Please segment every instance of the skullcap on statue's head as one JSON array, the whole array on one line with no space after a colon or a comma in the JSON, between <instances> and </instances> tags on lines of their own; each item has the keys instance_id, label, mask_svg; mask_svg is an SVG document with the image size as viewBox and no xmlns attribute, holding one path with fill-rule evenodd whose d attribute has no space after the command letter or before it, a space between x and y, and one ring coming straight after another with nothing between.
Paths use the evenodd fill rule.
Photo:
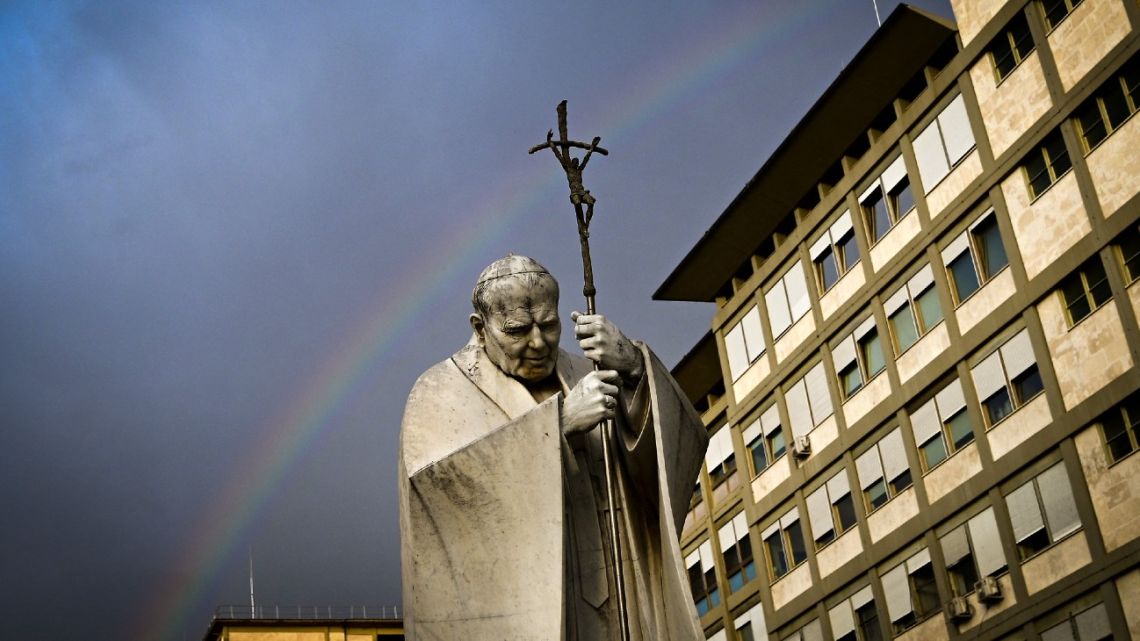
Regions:
<instances>
[{"instance_id":1,"label":"skullcap on statue's head","mask_svg":"<svg viewBox=\"0 0 1140 641\"><path fill-rule=\"evenodd\" d=\"M555 295L557 297L557 282L545 267L532 258L513 254L509 254L505 257L494 261L481 272L472 293L472 302L476 312L484 315L490 311L490 303L491 291L499 281L507 277L515 277L522 278L529 285L537 285L541 280L548 279L553 284Z\"/></svg>"}]
</instances>

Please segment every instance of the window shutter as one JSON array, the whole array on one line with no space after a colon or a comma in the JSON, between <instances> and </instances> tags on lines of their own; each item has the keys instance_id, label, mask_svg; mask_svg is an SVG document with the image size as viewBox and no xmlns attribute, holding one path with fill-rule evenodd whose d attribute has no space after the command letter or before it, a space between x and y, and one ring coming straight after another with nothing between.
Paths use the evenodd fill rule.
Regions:
<instances>
[{"instance_id":1,"label":"window shutter","mask_svg":"<svg viewBox=\"0 0 1140 641\"><path fill-rule=\"evenodd\" d=\"M761 435L761 424L760 419L756 419L746 428L742 431L743 440L746 447Z\"/></svg>"},{"instance_id":2,"label":"window shutter","mask_svg":"<svg viewBox=\"0 0 1140 641\"><path fill-rule=\"evenodd\" d=\"M947 155L951 164L955 164L963 158L976 145L967 114L963 98L960 94L946 107L938 117L939 124L945 144Z\"/></svg>"},{"instance_id":3,"label":"window shutter","mask_svg":"<svg viewBox=\"0 0 1140 641\"><path fill-rule=\"evenodd\" d=\"M759 310L758 306L753 306L745 315L741 321L747 352L749 363L765 352L765 345L761 328Z\"/></svg>"},{"instance_id":4,"label":"window shutter","mask_svg":"<svg viewBox=\"0 0 1140 641\"><path fill-rule=\"evenodd\" d=\"M765 292L765 298L770 326L774 338L777 338L785 332L791 323L791 319L783 279L777 281L770 290Z\"/></svg>"},{"instance_id":5,"label":"window shutter","mask_svg":"<svg viewBox=\"0 0 1140 641\"><path fill-rule=\"evenodd\" d=\"M748 357L746 352L743 328L740 324L736 324L725 336L725 347L727 354L730 372L731 377L734 381L740 377L748 367L749 363Z\"/></svg>"},{"instance_id":6,"label":"window shutter","mask_svg":"<svg viewBox=\"0 0 1140 641\"><path fill-rule=\"evenodd\" d=\"M855 361L856 357L855 345L853 336L848 336L832 350L832 354L833 362L837 372L841 372L852 363Z\"/></svg>"},{"instance_id":7,"label":"window shutter","mask_svg":"<svg viewBox=\"0 0 1140 641\"><path fill-rule=\"evenodd\" d=\"M955 529L941 537L941 544L943 549L944 559L947 566L952 566L970 553L965 524Z\"/></svg>"},{"instance_id":8,"label":"window shutter","mask_svg":"<svg viewBox=\"0 0 1140 641\"><path fill-rule=\"evenodd\" d=\"M909 299L906 287L905 286L901 288L884 303L884 308L887 315L890 316L900 309L903 305L907 304Z\"/></svg>"},{"instance_id":9,"label":"window shutter","mask_svg":"<svg viewBox=\"0 0 1140 641\"><path fill-rule=\"evenodd\" d=\"M916 297L934 284L933 273L933 268L928 263L914 275L908 282L907 287L912 297Z\"/></svg>"},{"instance_id":10,"label":"window shutter","mask_svg":"<svg viewBox=\"0 0 1140 641\"><path fill-rule=\"evenodd\" d=\"M763 428L764 435L771 435L775 430L781 426L778 407L775 403L761 414L760 420Z\"/></svg>"},{"instance_id":11,"label":"window shutter","mask_svg":"<svg viewBox=\"0 0 1140 641\"><path fill-rule=\"evenodd\" d=\"M833 636L838 639L846 635L854 632L854 617L850 601L846 599L828 611L832 629Z\"/></svg>"},{"instance_id":12,"label":"window shutter","mask_svg":"<svg viewBox=\"0 0 1140 641\"><path fill-rule=\"evenodd\" d=\"M888 612L892 622L896 622L912 612L907 574L905 564L901 564L881 576Z\"/></svg>"},{"instance_id":13,"label":"window shutter","mask_svg":"<svg viewBox=\"0 0 1140 641\"><path fill-rule=\"evenodd\" d=\"M913 141L913 147L922 183L927 193L943 179L949 172L949 165L944 152L936 119L930 123Z\"/></svg>"},{"instance_id":14,"label":"window shutter","mask_svg":"<svg viewBox=\"0 0 1140 641\"><path fill-rule=\"evenodd\" d=\"M810 248L810 256L813 261L818 261L822 255L831 245L832 241L828 234L826 233L816 241Z\"/></svg>"},{"instance_id":15,"label":"window shutter","mask_svg":"<svg viewBox=\"0 0 1140 641\"><path fill-rule=\"evenodd\" d=\"M827 381L825 369L822 362L815 365L804 377L811 411L813 419L813 426L818 425L833 412Z\"/></svg>"},{"instance_id":16,"label":"window shutter","mask_svg":"<svg viewBox=\"0 0 1140 641\"><path fill-rule=\"evenodd\" d=\"M1043 528L1044 524L1033 482L1028 482L1007 495L1006 500L1009 511L1015 539L1019 543Z\"/></svg>"},{"instance_id":17,"label":"window shutter","mask_svg":"<svg viewBox=\"0 0 1140 641\"><path fill-rule=\"evenodd\" d=\"M1012 379L1028 369L1036 363L1027 329L1023 329L1003 345L1000 350L1008 377Z\"/></svg>"},{"instance_id":18,"label":"window shutter","mask_svg":"<svg viewBox=\"0 0 1140 641\"><path fill-rule=\"evenodd\" d=\"M960 379L956 379L937 393L935 399L941 421L946 420L965 407L965 401Z\"/></svg>"},{"instance_id":19,"label":"window shutter","mask_svg":"<svg viewBox=\"0 0 1140 641\"><path fill-rule=\"evenodd\" d=\"M856 610L873 601L873 595L872 588L869 584L852 596L851 600L852 608Z\"/></svg>"},{"instance_id":20,"label":"window shutter","mask_svg":"<svg viewBox=\"0 0 1140 641\"><path fill-rule=\"evenodd\" d=\"M885 190L889 193L906 177L906 171L903 157L900 154L884 171L881 176L882 183Z\"/></svg>"},{"instance_id":21,"label":"window shutter","mask_svg":"<svg viewBox=\"0 0 1140 641\"><path fill-rule=\"evenodd\" d=\"M792 322L797 321L811 310L810 301L807 287L806 276L802 262L796 261L784 278L790 309Z\"/></svg>"},{"instance_id":22,"label":"window shutter","mask_svg":"<svg viewBox=\"0 0 1140 641\"><path fill-rule=\"evenodd\" d=\"M920 446L925 443L932 437L940 432L941 428L941 423L938 416L934 400L932 399L914 412L911 416L911 422L916 444Z\"/></svg>"},{"instance_id":23,"label":"window shutter","mask_svg":"<svg viewBox=\"0 0 1140 641\"><path fill-rule=\"evenodd\" d=\"M1006 382L1001 365L998 352L995 352L974 367L971 372L978 394L979 400L983 401L995 392L1004 387Z\"/></svg>"},{"instance_id":24,"label":"window shutter","mask_svg":"<svg viewBox=\"0 0 1140 641\"><path fill-rule=\"evenodd\" d=\"M1103 602L1080 613L1075 617L1076 625L1080 639L1098 640L1110 637L1112 633L1106 609Z\"/></svg>"},{"instance_id":25,"label":"window shutter","mask_svg":"<svg viewBox=\"0 0 1140 641\"><path fill-rule=\"evenodd\" d=\"M827 481L827 489L831 502L834 503L844 496L850 493L850 489L849 482L846 470L840 470L840 472Z\"/></svg>"},{"instance_id":26,"label":"window shutter","mask_svg":"<svg viewBox=\"0 0 1140 641\"><path fill-rule=\"evenodd\" d=\"M814 426L811 419L810 408L804 379L802 379L785 393L785 400L787 404L792 433L796 436L802 436L808 434Z\"/></svg>"},{"instance_id":27,"label":"window shutter","mask_svg":"<svg viewBox=\"0 0 1140 641\"><path fill-rule=\"evenodd\" d=\"M942 250L941 255L943 259L943 263L948 266L955 259L960 255L969 250L969 242L967 234L964 232L952 241Z\"/></svg>"},{"instance_id":28,"label":"window shutter","mask_svg":"<svg viewBox=\"0 0 1140 641\"><path fill-rule=\"evenodd\" d=\"M1072 488L1064 465L1061 461L1041 474L1037 480L1045 510L1045 516L1054 541L1080 528L1081 524L1072 492Z\"/></svg>"},{"instance_id":29,"label":"window shutter","mask_svg":"<svg viewBox=\"0 0 1140 641\"><path fill-rule=\"evenodd\" d=\"M786 529L799 520L799 513L797 507L794 507L786 513L780 519L780 526L782 529Z\"/></svg>"},{"instance_id":30,"label":"window shutter","mask_svg":"<svg viewBox=\"0 0 1140 641\"><path fill-rule=\"evenodd\" d=\"M830 228L830 235L833 243L838 243L848 233L852 231L852 222L850 210L845 210Z\"/></svg>"},{"instance_id":31,"label":"window shutter","mask_svg":"<svg viewBox=\"0 0 1140 641\"><path fill-rule=\"evenodd\" d=\"M802 630L802 637L803 641L823 641L822 627L819 619L816 619L806 625Z\"/></svg>"},{"instance_id":32,"label":"window shutter","mask_svg":"<svg viewBox=\"0 0 1140 641\"><path fill-rule=\"evenodd\" d=\"M913 574L921 568L931 563L930 554L928 548L924 548L907 560L906 565L908 574Z\"/></svg>"},{"instance_id":33,"label":"window shutter","mask_svg":"<svg viewBox=\"0 0 1140 641\"><path fill-rule=\"evenodd\" d=\"M831 503L828 497L826 486L822 486L806 497L806 501L810 524L812 529L812 535L814 539L819 539L825 532L834 531L834 527L830 509Z\"/></svg>"},{"instance_id":34,"label":"window shutter","mask_svg":"<svg viewBox=\"0 0 1140 641\"><path fill-rule=\"evenodd\" d=\"M882 438L878 445L885 475L888 480L892 480L908 469L908 464L903 440L900 429L897 428Z\"/></svg>"},{"instance_id":35,"label":"window shutter","mask_svg":"<svg viewBox=\"0 0 1140 641\"><path fill-rule=\"evenodd\" d=\"M1007 565L1002 548L995 517L992 508L988 508L968 521L971 540L974 546L975 558L980 575L991 575Z\"/></svg>"},{"instance_id":36,"label":"window shutter","mask_svg":"<svg viewBox=\"0 0 1140 641\"><path fill-rule=\"evenodd\" d=\"M856 466L861 489L865 489L877 481L882 478L882 470L877 447L873 447L856 459Z\"/></svg>"}]
</instances>

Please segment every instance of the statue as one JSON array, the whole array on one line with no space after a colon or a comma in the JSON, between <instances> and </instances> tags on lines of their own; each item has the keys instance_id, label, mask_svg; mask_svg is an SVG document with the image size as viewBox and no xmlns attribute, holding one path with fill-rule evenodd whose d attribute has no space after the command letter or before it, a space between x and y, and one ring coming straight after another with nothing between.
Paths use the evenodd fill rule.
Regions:
<instances>
[{"instance_id":1,"label":"statue","mask_svg":"<svg viewBox=\"0 0 1140 641\"><path fill-rule=\"evenodd\" d=\"M677 540L708 440L701 421L666 369L644 344L627 339L612 322L600 315L571 313L574 335L589 360L560 350L559 284L538 261L511 255L489 265L480 276L473 291L472 338L464 347L420 376L409 396L403 420L399 458L401 541L406 636L410 639L523 639L608 640L622 637L614 577L623 576L630 639L644 640L703 640ZM614 572L607 558L609 527L599 422L614 421L614 479L622 572Z\"/></svg>"}]
</instances>

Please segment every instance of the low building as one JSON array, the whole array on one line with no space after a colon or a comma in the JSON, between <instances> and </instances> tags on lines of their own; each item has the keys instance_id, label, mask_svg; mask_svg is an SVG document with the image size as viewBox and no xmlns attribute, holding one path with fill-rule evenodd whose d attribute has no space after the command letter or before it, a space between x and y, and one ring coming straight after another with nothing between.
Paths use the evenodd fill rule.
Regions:
<instances>
[{"instance_id":1,"label":"low building","mask_svg":"<svg viewBox=\"0 0 1140 641\"><path fill-rule=\"evenodd\" d=\"M245 606L219 606L202 641L396 641L404 639L403 625L396 608L313 606L259 606L255 609Z\"/></svg>"}]
</instances>

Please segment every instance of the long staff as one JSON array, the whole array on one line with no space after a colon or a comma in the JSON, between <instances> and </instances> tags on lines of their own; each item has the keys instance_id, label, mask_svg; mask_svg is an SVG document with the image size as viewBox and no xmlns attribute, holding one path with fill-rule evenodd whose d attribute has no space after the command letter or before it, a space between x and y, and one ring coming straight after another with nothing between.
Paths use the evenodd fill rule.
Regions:
<instances>
[{"instance_id":1,"label":"long staff","mask_svg":"<svg viewBox=\"0 0 1140 641\"><path fill-rule=\"evenodd\" d=\"M593 153L608 155L608 151L598 146L601 138L596 136L589 144L569 140L568 135L566 101L562 100L557 107L559 140L553 139L553 130L548 131L546 142L535 146L528 150L530 154L549 147L565 171L569 185L571 202L574 206L581 248L584 280L583 293L586 300L586 313L592 315L596 313L595 290L589 244L589 225L592 218L595 199L584 186L581 174ZM617 513L618 499L615 487L616 470L611 445L614 439L615 427L612 418L603 422L603 435L602 439L610 539L609 551L615 579L621 635L621 641L630 640L625 587ZM570 155L571 148L586 150L581 160ZM594 363L595 372L600 367Z\"/></svg>"}]
</instances>

